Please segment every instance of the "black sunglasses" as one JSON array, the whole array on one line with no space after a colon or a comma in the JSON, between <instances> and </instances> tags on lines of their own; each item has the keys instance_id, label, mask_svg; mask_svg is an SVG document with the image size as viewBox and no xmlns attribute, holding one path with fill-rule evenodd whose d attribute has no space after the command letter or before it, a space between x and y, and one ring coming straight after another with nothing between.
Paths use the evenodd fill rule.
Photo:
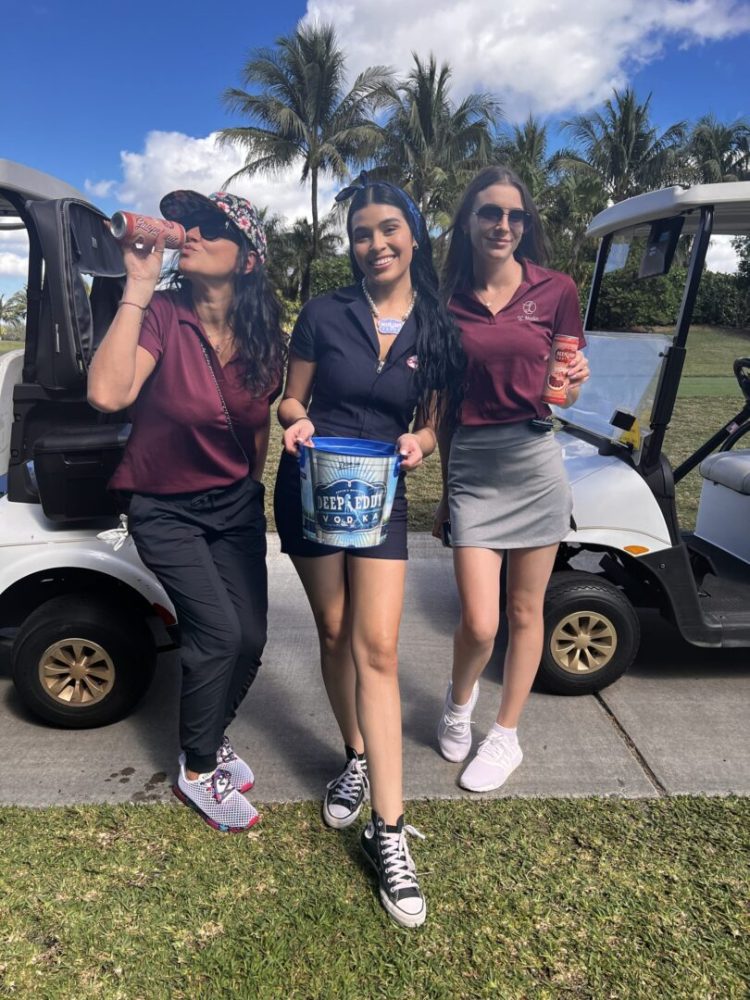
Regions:
<instances>
[{"instance_id":1,"label":"black sunglasses","mask_svg":"<svg viewBox=\"0 0 750 1000\"><path fill-rule=\"evenodd\" d=\"M475 215L484 225L493 226L500 224L503 218L507 217L508 225L514 229L521 229L531 223L531 214L523 209L505 209L500 206L492 204L487 204L482 206L477 210L471 213Z\"/></svg>"},{"instance_id":2,"label":"black sunglasses","mask_svg":"<svg viewBox=\"0 0 750 1000\"><path fill-rule=\"evenodd\" d=\"M242 245L243 236L231 220L220 215L212 214L192 216L183 220L182 224L187 231L193 228L198 228L203 239L213 241L222 238L228 239L240 246Z\"/></svg>"}]
</instances>

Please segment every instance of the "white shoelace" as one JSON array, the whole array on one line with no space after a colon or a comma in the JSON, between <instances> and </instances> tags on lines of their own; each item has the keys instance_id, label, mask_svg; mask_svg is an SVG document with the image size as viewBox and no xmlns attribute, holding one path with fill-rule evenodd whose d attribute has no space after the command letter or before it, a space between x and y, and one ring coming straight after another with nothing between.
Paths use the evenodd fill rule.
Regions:
<instances>
[{"instance_id":1,"label":"white shoelace","mask_svg":"<svg viewBox=\"0 0 750 1000\"><path fill-rule=\"evenodd\" d=\"M501 734L495 733L490 733L480 744L477 751L477 756L494 763L500 763L504 760L509 760L510 756L515 748L515 745L506 737Z\"/></svg>"},{"instance_id":2,"label":"white shoelace","mask_svg":"<svg viewBox=\"0 0 750 1000\"><path fill-rule=\"evenodd\" d=\"M327 784L328 789L335 789L336 797L342 799L348 803L355 803L360 793L361 786L367 781L360 760L353 757L348 763L343 773Z\"/></svg>"},{"instance_id":3,"label":"white shoelace","mask_svg":"<svg viewBox=\"0 0 750 1000\"><path fill-rule=\"evenodd\" d=\"M410 854L406 837L407 833L424 840L425 836L411 825L405 825L400 833L382 832L378 833L381 854L386 876L390 889L395 892L404 889L419 888L416 876L416 868Z\"/></svg>"},{"instance_id":4,"label":"white shoelace","mask_svg":"<svg viewBox=\"0 0 750 1000\"><path fill-rule=\"evenodd\" d=\"M472 723L471 714L457 714L450 710L446 710L444 714L444 724L446 728L454 731L455 735L463 735L470 730Z\"/></svg>"}]
</instances>

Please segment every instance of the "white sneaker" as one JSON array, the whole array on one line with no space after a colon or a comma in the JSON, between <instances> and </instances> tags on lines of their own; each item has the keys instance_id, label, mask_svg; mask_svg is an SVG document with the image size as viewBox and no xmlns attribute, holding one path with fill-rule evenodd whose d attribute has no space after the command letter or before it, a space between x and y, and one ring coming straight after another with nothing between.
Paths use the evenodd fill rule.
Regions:
<instances>
[{"instance_id":1,"label":"white sneaker","mask_svg":"<svg viewBox=\"0 0 750 1000\"><path fill-rule=\"evenodd\" d=\"M443 713L438 724L437 733L437 738L440 751L444 758L452 762L461 762L466 758L471 749L472 742L471 727L471 716L479 694L479 684L475 683L470 699L468 710L464 713L457 713L449 708L453 684L449 681L444 703Z\"/></svg>"},{"instance_id":2,"label":"white sneaker","mask_svg":"<svg viewBox=\"0 0 750 1000\"><path fill-rule=\"evenodd\" d=\"M490 791L501 787L522 761L523 757L521 749L516 740L512 740L502 734L491 731L479 745L476 755L460 776L459 783L465 789L476 792Z\"/></svg>"},{"instance_id":3,"label":"white sneaker","mask_svg":"<svg viewBox=\"0 0 750 1000\"><path fill-rule=\"evenodd\" d=\"M185 755L180 753L179 761L180 769L178 779L172 789L178 799L197 812L208 825L222 832L242 832L249 829L259 821L259 816L256 810L237 790L232 783L231 776L228 770L218 767L214 771L202 774L195 780L188 779L186 774Z\"/></svg>"}]
</instances>

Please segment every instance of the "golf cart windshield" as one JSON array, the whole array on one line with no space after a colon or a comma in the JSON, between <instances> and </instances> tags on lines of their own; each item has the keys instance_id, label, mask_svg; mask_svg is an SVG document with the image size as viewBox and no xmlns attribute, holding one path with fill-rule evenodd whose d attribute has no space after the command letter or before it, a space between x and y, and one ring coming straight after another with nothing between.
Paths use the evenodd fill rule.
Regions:
<instances>
[{"instance_id":1,"label":"golf cart windshield","mask_svg":"<svg viewBox=\"0 0 750 1000\"><path fill-rule=\"evenodd\" d=\"M556 412L564 421L612 441L631 446L637 460L647 437L664 358L673 341L682 301L693 237L685 232L684 215L653 220L615 231L601 248L601 280L594 310L589 309L586 325L587 350L592 376L574 406Z\"/></svg>"}]
</instances>

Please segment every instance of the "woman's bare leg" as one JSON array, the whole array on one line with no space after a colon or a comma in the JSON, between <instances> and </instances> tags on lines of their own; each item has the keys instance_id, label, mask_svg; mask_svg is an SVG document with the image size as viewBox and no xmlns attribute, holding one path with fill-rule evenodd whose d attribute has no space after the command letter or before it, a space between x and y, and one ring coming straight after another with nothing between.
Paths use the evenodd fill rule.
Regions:
<instances>
[{"instance_id":1,"label":"woman's bare leg","mask_svg":"<svg viewBox=\"0 0 750 1000\"><path fill-rule=\"evenodd\" d=\"M543 612L545 593L553 568L558 544L544 547L512 550L508 555L506 612L509 628L509 637L504 667L501 704L497 719L498 724L507 728L516 728L529 694L542 656L544 628Z\"/></svg>"},{"instance_id":2,"label":"woman's bare leg","mask_svg":"<svg viewBox=\"0 0 750 1000\"><path fill-rule=\"evenodd\" d=\"M352 650L357 673L357 713L366 751L371 787L372 806L387 824L395 824L403 811L401 707L397 670L398 666L397 645L403 601L406 566L405 561L348 557L348 572L351 619Z\"/></svg>"},{"instance_id":3,"label":"woman's bare leg","mask_svg":"<svg viewBox=\"0 0 750 1000\"><path fill-rule=\"evenodd\" d=\"M365 748L357 719L355 690L356 674L351 648L350 612L344 552L331 555L311 558L292 556L292 561L304 587L314 616L319 640L322 676L331 706L345 744L361 754Z\"/></svg>"},{"instance_id":4,"label":"woman's bare leg","mask_svg":"<svg viewBox=\"0 0 750 1000\"><path fill-rule=\"evenodd\" d=\"M470 547L456 547L453 551L454 567L461 609L461 617L454 636L454 651L452 681L452 699L456 705L465 705L470 699L474 685L489 661L499 627L500 611L500 574L502 562L502 553L494 550Z\"/></svg>"}]
</instances>

